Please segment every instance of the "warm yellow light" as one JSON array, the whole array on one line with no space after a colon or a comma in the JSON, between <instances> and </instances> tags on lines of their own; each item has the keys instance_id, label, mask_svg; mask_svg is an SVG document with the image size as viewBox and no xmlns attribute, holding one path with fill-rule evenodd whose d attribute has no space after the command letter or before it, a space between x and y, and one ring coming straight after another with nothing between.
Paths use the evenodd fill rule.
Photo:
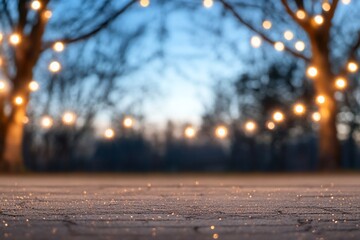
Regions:
<instances>
[{"instance_id":1,"label":"warm yellow light","mask_svg":"<svg viewBox=\"0 0 360 240\"><path fill-rule=\"evenodd\" d=\"M30 6L32 7L30 8L36 11L40 9L41 7L41 2L37 0L34 0L32 1Z\"/></svg>"},{"instance_id":2,"label":"warm yellow light","mask_svg":"<svg viewBox=\"0 0 360 240\"><path fill-rule=\"evenodd\" d=\"M196 131L193 127L189 126L185 128L184 133L185 137L190 139L195 137L196 133Z\"/></svg>"},{"instance_id":3,"label":"warm yellow light","mask_svg":"<svg viewBox=\"0 0 360 240\"><path fill-rule=\"evenodd\" d=\"M248 132L254 132L256 130L257 126L255 122L251 120L249 122L248 120L245 124L245 130Z\"/></svg>"},{"instance_id":4,"label":"warm yellow light","mask_svg":"<svg viewBox=\"0 0 360 240\"><path fill-rule=\"evenodd\" d=\"M288 30L284 32L284 38L289 41L291 41L294 37L293 31L292 33L290 30Z\"/></svg>"},{"instance_id":5,"label":"warm yellow light","mask_svg":"<svg viewBox=\"0 0 360 240\"><path fill-rule=\"evenodd\" d=\"M3 39L3 35L0 31L0 41L1 43Z\"/></svg>"},{"instance_id":6,"label":"warm yellow light","mask_svg":"<svg viewBox=\"0 0 360 240\"><path fill-rule=\"evenodd\" d=\"M329 2L324 2L322 5L322 9L327 12L328 11L331 9L331 6Z\"/></svg>"},{"instance_id":7,"label":"warm yellow light","mask_svg":"<svg viewBox=\"0 0 360 240\"><path fill-rule=\"evenodd\" d=\"M3 59L4 58L0 57L0 66L4 65L3 64ZM0 42L1 42L1 41L0 40Z\"/></svg>"},{"instance_id":8,"label":"warm yellow light","mask_svg":"<svg viewBox=\"0 0 360 240\"><path fill-rule=\"evenodd\" d=\"M324 23L324 19L322 15L316 15L316 17L315 15L313 19L314 21L317 25L322 25Z\"/></svg>"},{"instance_id":9,"label":"warm yellow light","mask_svg":"<svg viewBox=\"0 0 360 240\"><path fill-rule=\"evenodd\" d=\"M352 61L348 63L347 66L348 71L352 72L356 72L358 69L358 64L356 62Z\"/></svg>"},{"instance_id":10,"label":"warm yellow light","mask_svg":"<svg viewBox=\"0 0 360 240\"><path fill-rule=\"evenodd\" d=\"M41 119L40 123L42 128L47 129L51 128L53 125L53 119L49 116L43 116Z\"/></svg>"},{"instance_id":11,"label":"warm yellow light","mask_svg":"<svg viewBox=\"0 0 360 240\"><path fill-rule=\"evenodd\" d=\"M305 43L302 41L297 41L295 44L295 49L300 52L304 51L305 47Z\"/></svg>"},{"instance_id":12,"label":"warm yellow light","mask_svg":"<svg viewBox=\"0 0 360 240\"><path fill-rule=\"evenodd\" d=\"M313 121L317 122L321 120L321 114L318 112L314 112L312 115L312 117Z\"/></svg>"},{"instance_id":13,"label":"warm yellow light","mask_svg":"<svg viewBox=\"0 0 360 240\"><path fill-rule=\"evenodd\" d=\"M73 125L76 121L76 117L75 113L71 112L65 112L62 117L62 122L66 125Z\"/></svg>"},{"instance_id":14,"label":"warm yellow light","mask_svg":"<svg viewBox=\"0 0 360 240\"><path fill-rule=\"evenodd\" d=\"M269 123L268 121L266 125L269 130L273 130L275 127L275 123L271 121L269 121Z\"/></svg>"},{"instance_id":15,"label":"warm yellow light","mask_svg":"<svg viewBox=\"0 0 360 240\"><path fill-rule=\"evenodd\" d=\"M9 40L10 44L14 45L18 45L21 41L21 37L18 33L14 33L10 35Z\"/></svg>"},{"instance_id":16,"label":"warm yellow light","mask_svg":"<svg viewBox=\"0 0 360 240\"><path fill-rule=\"evenodd\" d=\"M351 0L342 0L342 3L346 5L350 4L351 2Z\"/></svg>"},{"instance_id":17,"label":"warm yellow light","mask_svg":"<svg viewBox=\"0 0 360 240\"><path fill-rule=\"evenodd\" d=\"M251 39L251 45L255 48L259 48L261 46L262 42L261 38L258 36L253 36Z\"/></svg>"},{"instance_id":18,"label":"warm yellow light","mask_svg":"<svg viewBox=\"0 0 360 240\"><path fill-rule=\"evenodd\" d=\"M213 5L213 0L203 0L203 6L206 8L211 8Z\"/></svg>"},{"instance_id":19,"label":"warm yellow light","mask_svg":"<svg viewBox=\"0 0 360 240\"><path fill-rule=\"evenodd\" d=\"M275 42L274 47L277 51L283 51L285 48L284 44L281 42Z\"/></svg>"},{"instance_id":20,"label":"warm yellow light","mask_svg":"<svg viewBox=\"0 0 360 240\"><path fill-rule=\"evenodd\" d=\"M141 7L148 7L150 4L150 0L140 0L139 4L140 4Z\"/></svg>"},{"instance_id":21,"label":"warm yellow light","mask_svg":"<svg viewBox=\"0 0 360 240\"><path fill-rule=\"evenodd\" d=\"M20 96L16 96L14 99L14 104L19 106L23 104L24 102L23 98Z\"/></svg>"},{"instance_id":22,"label":"warm yellow light","mask_svg":"<svg viewBox=\"0 0 360 240\"><path fill-rule=\"evenodd\" d=\"M324 104L326 100L325 96L321 95L318 95L316 98L316 102L320 105Z\"/></svg>"},{"instance_id":23,"label":"warm yellow light","mask_svg":"<svg viewBox=\"0 0 360 240\"><path fill-rule=\"evenodd\" d=\"M299 10L296 12L296 16L297 18L302 20L306 18L306 12L303 10Z\"/></svg>"},{"instance_id":24,"label":"warm yellow light","mask_svg":"<svg viewBox=\"0 0 360 240\"><path fill-rule=\"evenodd\" d=\"M336 79L335 82L335 87L340 90L342 90L346 88L347 86L347 82L345 78L341 77L340 77Z\"/></svg>"},{"instance_id":25,"label":"warm yellow light","mask_svg":"<svg viewBox=\"0 0 360 240\"><path fill-rule=\"evenodd\" d=\"M266 21L263 21L262 25L264 29L268 30L271 29L272 25L272 22L268 20L264 20Z\"/></svg>"},{"instance_id":26,"label":"warm yellow light","mask_svg":"<svg viewBox=\"0 0 360 240\"><path fill-rule=\"evenodd\" d=\"M34 92L38 90L39 88L39 84L35 81L34 80L30 82L28 86L30 91Z\"/></svg>"},{"instance_id":27,"label":"warm yellow light","mask_svg":"<svg viewBox=\"0 0 360 240\"><path fill-rule=\"evenodd\" d=\"M305 113L306 109L304 105L300 103L296 103L298 104L295 104L293 110L296 115L303 115Z\"/></svg>"},{"instance_id":28,"label":"warm yellow light","mask_svg":"<svg viewBox=\"0 0 360 240\"><path fill-rule=\"evenodd\" d=\"M273 116L273 120L276 122L282 122L284 119L284 114L282 112L278 111L274 112Z\"/></svg>"},{"instance_id":29,"label":"warm yellow light","mask_svg":"<svg viewBox=\"0 0 360 240\"><path fill-rule=\"evenodd\" d=\"M57 52L61 52L63 51L65 47L63 43L59 41L57 42L53 45L53 50Z\"/></svg>"},{"instance_id":30,"label":"warm yellow light","mask_svg":"<svg viewBox=\"0 0 360 240\"><path fill-rule=\"evenodd\" d=\"M111 128L107 128L104 132L104 137L107 139L113 139L115 136L115 131Z\"/></svg>"},{"instance_id":31,"label":"warm yellow light","mask_svg":"<svg viewBox=\"0 0 360 240\"><path fill-rule=\"evenodd\" d=\"M0 80L0 93L4 93L2 92L6 91L7 87L7 85L6 81L2 80Z\"/></svg>"},{"instance_id":32,"label":"warm yellow light","mask_svg":"<svg viewBox=\"0 0 360 240\"><path fill-rule=\"evenodd\" d=\"M50 10L45 10L43 14L43 15L46 19L50 19L52 16L52 11Z\"/></svg>"},{"instance_id":33,"label":"warm yellow light","mask_svg":"<svg viewBox=\"0 0 360 240\"><path fill-rule=\"evenodd\" d=\"M221 125L221 126L216 127L215 132L215 136L218 138L223 139L227 137L228 133L228 129L224 126Z\"/></svg>"},{"instance_id":34,"label":"warm yellow light","mask_svg":"<svg viewBox=\"0 0 360 240\"><path fill-rule=\"evenodd\" d=\"M59 72L61 69L61 64L57 61L52 61L49 65L48 69L50 69L48 70L54 73Z\"/></svg>"},{"instance_id":35,"label":"warm yellow light","mask_svg":"<svg viewBox=\"0 0 360 240\"><path fill-rule=\"evenodd\" d=\"M308 67L307 71L307 75L312 78L316 77L318 75L318 71L316 67L312 66Z\"/></svg>"},{"instance_id":36,"label":"warm yellow light","mask_svg":"<svg viewBox=\"0 0 360 240\"><path fill-rule=\"evenodd\" d=\"M125 117L123 120L123 126L126 128L132 128L134 125L134 119L131 117Z\"/></svg>"},{"instance_id":37,"label":"warm yellow light","mask_svg":"<svg viewBox=\"0 0 360 240\"><path fill-rule=\"evenodd\" d=\"M22 120L23 124L28 124L29 122L29 118L26 116L24 116L23 118L23 122Z\"/></svg>"}]
</instances>

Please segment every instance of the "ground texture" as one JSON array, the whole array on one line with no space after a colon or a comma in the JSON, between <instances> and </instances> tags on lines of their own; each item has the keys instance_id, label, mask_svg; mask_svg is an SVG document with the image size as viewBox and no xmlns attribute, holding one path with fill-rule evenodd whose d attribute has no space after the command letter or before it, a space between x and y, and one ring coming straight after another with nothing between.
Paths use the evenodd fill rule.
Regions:
<instances>
[{"instance_id":1,"label":"ground texture","mask_svg":"<svg viewBox=\"0 0 360 240\"><path fill-rule=\"evenodd\" d=\"M188 175L86 175L26 176L0 176L0 239L174 239L360 239L360 175L350 174L342 175Z\"/></svg>"}]
</instances>

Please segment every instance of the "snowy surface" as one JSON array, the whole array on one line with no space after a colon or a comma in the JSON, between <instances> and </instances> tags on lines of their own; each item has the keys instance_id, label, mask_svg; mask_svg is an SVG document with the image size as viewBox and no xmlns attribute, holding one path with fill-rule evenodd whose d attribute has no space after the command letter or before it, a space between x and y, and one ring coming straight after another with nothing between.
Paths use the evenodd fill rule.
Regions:
<instances>
[{"instance_id":1,"label":"snowy surface","mask_svg":"<svg viewBox=\"0 0 360 240\"><path fill-rule=\"evenodd\" d=\"M0 239L343 239L360 239L360 174L324 175L172 175L104 175L56 175L0 176Z\"/></svg>"}]
</instances>

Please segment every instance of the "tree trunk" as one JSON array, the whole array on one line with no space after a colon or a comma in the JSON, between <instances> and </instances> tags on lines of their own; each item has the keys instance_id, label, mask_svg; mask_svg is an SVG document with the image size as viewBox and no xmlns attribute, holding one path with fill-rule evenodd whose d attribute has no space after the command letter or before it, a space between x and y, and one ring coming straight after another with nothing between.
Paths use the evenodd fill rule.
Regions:
<instances>
[{"instance_id":1,"label":"tree trunk","mask_svg":"<svg viewBox=\"0 0 360 240\"><path fill-rule=\"evenodd\" d=\"M23 159L23 151L22 146L23 138L23 134L24 128L23 130L24 119L26 115L26 106L25 104L15 108L12 113L12 115L6 125L4 133L4 137L2 158L2 162L1 166L2 170L9 172L18 172L24 170Z\"/></svg>"}]
</instances>

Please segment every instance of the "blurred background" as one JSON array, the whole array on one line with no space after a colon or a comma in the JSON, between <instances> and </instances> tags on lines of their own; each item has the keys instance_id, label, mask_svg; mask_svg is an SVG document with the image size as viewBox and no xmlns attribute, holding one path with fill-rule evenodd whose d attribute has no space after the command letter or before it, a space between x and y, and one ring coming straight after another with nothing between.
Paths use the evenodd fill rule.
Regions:
<instances>
[{"instance_id":1,"label":"blurred background","mask_svg":"<svg viewBox=\"0 0 360 240\"><path fill-rule=\"evenodd\" d=\"M359 77L357 68L360 1L300 1L184 0L88 1L9 1L5 0L0 3L0 58L1 154L5 171L23 168L32 171L124 171L128 172L235 171L318 171L322 152L338 148L331 143L322 149L319 132L323 130L322 139L330 138L333 131L340 150L333 159L340 159L336 168L360 169L359 147L360 95ZM327 109L322 109L332 98L336 104L334 130L325 123ZM326 56L327 65L322 66L317 59L315 44L328 46L319 56ZM318 85L324 78L327 83Z\"/></svg>"}]
</instances>

